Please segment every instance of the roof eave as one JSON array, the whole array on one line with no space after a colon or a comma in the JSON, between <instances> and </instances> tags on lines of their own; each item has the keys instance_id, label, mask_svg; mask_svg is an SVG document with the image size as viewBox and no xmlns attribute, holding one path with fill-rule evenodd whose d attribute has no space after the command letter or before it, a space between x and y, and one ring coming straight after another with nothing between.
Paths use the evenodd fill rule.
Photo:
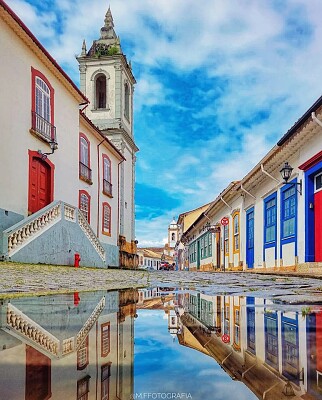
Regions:
<instances>
[{"instance_id":1,"label":"roof eave","mask_svg":"<svg viewBox=\"0 0 322 400\"><path fill-rule=\"evenodd\" d=\"M28 28L9 6L2 0L0 0L0 5L8 17L5 21L17 34L17 28L21 30L24 33L31 43L33 43L36 48L33 49L36 54L36 49L40 50L40 53L48 60L50 65L52 66L56 73L55 75L63 79L66 87L67 85L74 96L78 100L80 104L86 104L90 102L86 97L78 88L75 84L67 74L60 66ZM11 23L14 22L15 24Z\"/></svg>"}]
</instances>

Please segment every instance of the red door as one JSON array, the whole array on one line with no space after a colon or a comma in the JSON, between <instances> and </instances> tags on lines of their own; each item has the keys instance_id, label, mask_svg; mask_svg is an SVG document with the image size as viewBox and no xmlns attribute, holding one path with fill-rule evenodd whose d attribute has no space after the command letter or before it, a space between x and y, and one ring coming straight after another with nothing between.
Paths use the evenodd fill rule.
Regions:
<instances>
[{"instance_id":1,"label":"red door","mask_svg":"<svg viewBox=\"0 0 322 400\"><path fill-rule=\"evenodd\" d=\"M47 205L51 202L51 175L50 166L44 161L41 158L33 157L30 162L29 187L29 205L28 209L30 213L34 213Z\"/></svg>"},{"instance_id":2,"label":"red door","mask_svg":"<svg viewBox=\"0 0 322 400\"><path fill-rule=\"evenodd\" d=\"M46 400L51 398L51 359L39 352L31 346L26 345L26 367L25 380L26 378L25 387L25 400Z\"/></svg>"},{"instance_id":3,"label":"red door","mask_svg":"<svg viewBox=\"0 0 322 400\"><path fill-rule=\"evenodd\" d=\"M317 371L321 373L322 371L322 314L319 312L315 314L316 316L316 365Z\"/></svg>"},{"instance_id":4,"label":"red door","mask_svg":"<svg viewBox=\"0 0 322 400\"><path fill-rule=\"evenodd\" d=\"M315 237L315 261L322 261L322 190L319 190L319 185L320 187L319 182L321 175L315 178L315 190L317 190L314 195L314 217Z\"/></svg>"}]
</instances>

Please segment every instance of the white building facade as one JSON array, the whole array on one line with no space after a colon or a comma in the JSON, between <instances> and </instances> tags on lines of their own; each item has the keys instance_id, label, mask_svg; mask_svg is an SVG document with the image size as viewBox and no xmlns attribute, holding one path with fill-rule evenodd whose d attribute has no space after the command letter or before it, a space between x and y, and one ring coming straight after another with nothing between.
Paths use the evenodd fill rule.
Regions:
<instances>
[{"instance_id":1,"label":"white building facade","mask_svg":"<svg viewBox=\"0 0 322 400\"><path fill-rule=\"evenodd\" d=\"M124 166L127 154L108 138L81 110L88 106L89 101L11 9L2 0L0 4L1 45L5 62L0 64L0 73L3 78L3 92L7 94L0 97L2 129L1 136L3 145L0 150L1 169L0 180L1 189L0 204L0 258L23 262L74 265L76 256L80 257L80 265L102 267L125 265L135 267L137 258L134 239L133 208L134 164L130 160L131 168ZM110 103L115 102L115 90L109 97ZM124 215L126 202L128 206L128 215ZM125 220L132 222L125 228Z\"/></svg>"},{"instance_id":2,"label":"white building facade","mask_svg":"<svg viewBox=\"0 0 322 400\"><path fill-rule=\"evenodd\" d=\"M322 98L319 98L256 166L244 177L239 181L233 182L223 191L183 234L182 240L188 248L189 269L194 270L236 270L241 269L245 270L258 269L280 271L286 270L313 271L322 266L322 232L320 228L322 219L321 205L322 173L322 106Z\"/></svg>"}]
</instances>

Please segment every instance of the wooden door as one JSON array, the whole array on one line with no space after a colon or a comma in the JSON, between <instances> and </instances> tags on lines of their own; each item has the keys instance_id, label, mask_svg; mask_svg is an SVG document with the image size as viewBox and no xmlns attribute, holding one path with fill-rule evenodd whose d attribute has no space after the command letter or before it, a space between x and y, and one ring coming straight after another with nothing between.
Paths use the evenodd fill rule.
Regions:
<instances>
[{"instance_id":1,"label":"wooden door","mask_svg":"<svg viewBox=\"0 0 322 400\"><path fill-rule=\"evenodd\" d=\"M254 208L251 209L246 212L246 261L248 268L253 268L254 266Z\"/></svg>"},{"instance_id":2,"label":"wooden door","mask_svg":"<svg viewBox=\"0 0 322 400\"><path fill-rule=\"evenodd\" d=\"M26 365L25 400L47 400L51 398L51 359L39 352L31 346L26 345Z\"/></svg>"},{"instance_id":3,"label":"wooden door","mask_svg":"<svg viewBox=\"0 0 322 400\"><path fill-rule=\"evenodd\" d=\"M51 175L50 166L44 161L41 158L33 157L30 162L29 185L29 204L28 209L29 213L34 213L47 205L51 202Z\"/></svg>"},{"instance_id":4,"label":"wooden door","mask_svg":"<svg viewBox=\"0 0 322 400\"><path fill-rule=\"evenodd\" d=\"M220 228L216 233L216 265L217 269L220 269L221 265L221 239Z\"/></svg>"}]
</instances>

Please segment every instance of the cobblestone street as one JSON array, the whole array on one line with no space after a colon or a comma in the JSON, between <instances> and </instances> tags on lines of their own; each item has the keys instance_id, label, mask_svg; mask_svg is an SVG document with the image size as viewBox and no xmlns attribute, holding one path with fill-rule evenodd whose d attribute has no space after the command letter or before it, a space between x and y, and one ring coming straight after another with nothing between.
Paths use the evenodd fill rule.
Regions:
<instances>
[{"instance_id":1,"label":"cobblestone street","mask_svg":"<svg viewBox=\"0 0 322 400\"><path fill-rule=\"evenodd\" d=\"M283 275L238 273L226 273L163 271L154 271L150 272L142 270L133 271L129 270L78 268L42 265L34 265L7 263L1 262L0 267L0 293L2 297L10 297L20 295L28 295L95 290L109 290L127 288L157 287L157 286L180 289L197 289L209 294L215 295L219 294L248 295L268 298L290 303L322 303L322 277L295 276L288 274Z\"/></svg>"}]
</instances>

